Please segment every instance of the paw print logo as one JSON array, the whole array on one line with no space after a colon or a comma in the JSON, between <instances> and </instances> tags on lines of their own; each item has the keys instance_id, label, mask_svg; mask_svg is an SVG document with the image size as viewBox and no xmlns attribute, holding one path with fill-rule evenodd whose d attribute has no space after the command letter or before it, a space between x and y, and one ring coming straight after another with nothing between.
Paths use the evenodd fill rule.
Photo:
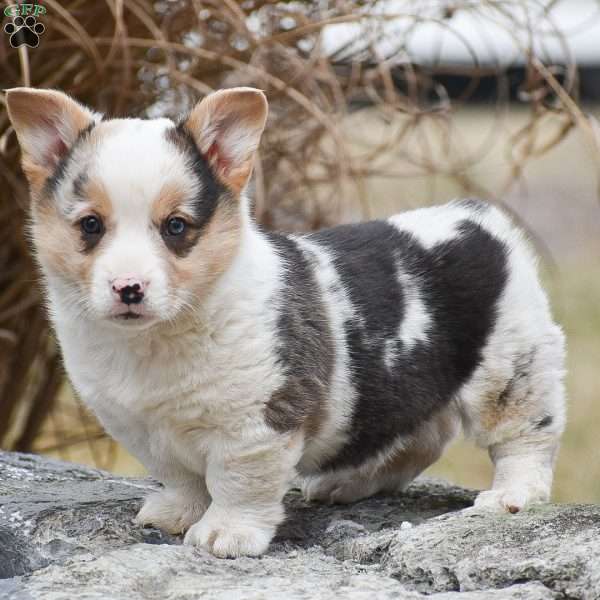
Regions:
<instances>
[{"instance_id":1,"label":"paw print logo","mask_svg":"<svg viewBox=\"0 0 600 600\"><path fill-rule=\"evenodd\" d=\"M21 16L17 16L13 18L12 23L8 23L3 27L6 34L10 35L9 41L13 49L25 45L35 49L39 44L39 36L43 34L45 30L45 26L37 20L34 16L30 15L25 18Z\"/></svg>"}]
</instances>

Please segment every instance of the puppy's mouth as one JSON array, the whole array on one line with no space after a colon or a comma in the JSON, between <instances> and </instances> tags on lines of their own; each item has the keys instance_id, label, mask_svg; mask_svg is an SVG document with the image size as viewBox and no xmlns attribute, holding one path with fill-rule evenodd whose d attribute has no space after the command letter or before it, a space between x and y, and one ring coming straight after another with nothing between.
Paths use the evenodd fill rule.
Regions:
<instances>
[{"instance_id":1,"label":"puppy's mouth","mask_svg":"<svg viewBox=\"0 0 600 600\"><path fill-rule=\"evenodd\" d=\"M144 315L130 311L129 311L115 315L114 319L115 318L119 320L123 320L138 319L144 318Z\"/></svg>"},{"instance_id":2,"label":"puppy's mouth","mask_svg":"<svg viewBox=\"0 0 600 600\"><path fill-rule=\"evenodd\" d=\"M157 321L156 316L143 312L136 312L133 310L126 310L124 311L112 314L109 318L109 322L114 327L124 330L137 331L141 329L146 329L153 326Z\"/></svg>"},{"instance_id":3,"label":"puppy's mouth","mask_svg":"<svg viewBox=\"0 0 600 600\"><path fill-rule=\"evenodd\" d=\"M119 307L109 317L111 322L125 326L131 327L140 326L144 326L154 321L154 317L150 314L140 306L141 307Z\"/></svg>"}]
</instances>

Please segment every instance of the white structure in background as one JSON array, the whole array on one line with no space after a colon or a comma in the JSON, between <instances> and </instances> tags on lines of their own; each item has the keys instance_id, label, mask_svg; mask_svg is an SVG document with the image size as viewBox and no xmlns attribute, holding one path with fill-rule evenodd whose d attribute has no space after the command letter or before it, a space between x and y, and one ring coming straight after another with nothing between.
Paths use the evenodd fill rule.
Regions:
<instances>
[{"instance_id":1,"label":"white structure in background","mask_svg":"<svg viewBox=\"0 0 600 600\"><path fill-rule=\"evenodd\" d=\"M449 0L383 0L366 8L373 16L356 23L344 23L327 26L323 32L323 42L330 55L340 51L340 59L350 48L353 52L370 46L381 56L395 56L392 60L426 64L517 66L523 63L530 33L524 24L529 22L534 33L533 44L536 55L546 62L563 63L575 61L581 65L600 64L600 1L596 0L529 0L523 3L497 2L497 9L486 3L475 1L468 3ZM415 14L427 21L414 28ZM453 10L455 6L466 4L469 8ZM397 51L404 46L404 51Z\"/></svg>"}]
</instances>

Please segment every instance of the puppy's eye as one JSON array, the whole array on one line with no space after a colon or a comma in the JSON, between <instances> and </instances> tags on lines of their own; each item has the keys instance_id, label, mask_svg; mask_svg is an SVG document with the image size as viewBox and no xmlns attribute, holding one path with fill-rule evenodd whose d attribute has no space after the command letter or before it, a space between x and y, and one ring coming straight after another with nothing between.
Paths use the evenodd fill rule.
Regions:
<instances>
[{"instance_id":1,"label":"puppy's eye","mask_svg":"<svg viewBox=\"0 0 600 600\"><path fill-rule=\"evenodd\" d=\"M101 220L98 216L90 215L81 219L80 224L82 232L88 236L96 236L101 234L103 230L103 225Z\"/></svg>"},{"instance_id":2,"label":"puppy's eye","mask_svg":"<svg viewBox=\"0 0 600 600\"><path fill-rule=\"evenodd\" d=\"M166 231L168 235L175 236L179 236L183 234L186 230L187 224L182 218L178 217L172 217L167 220L166 226Z\"/></svg>"},{"instance_id":3,"label":"puppy's eye","mask_svg":"<svg viewBox=\"0 0 600 600\"><path fill-rule=\"evenodd\" d=\"M83 252L85 253L89 252L99 243L103 236L104 232L104 225L102 219L95 215L88 215L79 220L79 224L83 246Z\"/></svg>"}]
</instances>

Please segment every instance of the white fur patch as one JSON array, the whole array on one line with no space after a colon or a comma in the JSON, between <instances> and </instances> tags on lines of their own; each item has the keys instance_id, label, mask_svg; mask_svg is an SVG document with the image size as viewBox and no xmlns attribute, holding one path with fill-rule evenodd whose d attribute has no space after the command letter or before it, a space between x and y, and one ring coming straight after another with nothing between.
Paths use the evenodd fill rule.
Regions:
<instances>
[{"instance_id":1,"label":"white fur patch","mask_svg":"<svg viewBox=\"0 0 600 600\"><path fill-rule=\"evenodd\" d=\"M354 407L356 392L352 384L352 377L345 328L346 322L357 319L356 312L343 285L341 277L334 267L331 254L322 246L302 237L295 236L294 239L303 252L318 266L315 276L321 292L335 348L335 359L324 422L320 423L320 431L306 446L302 461L299 466L300 470L309 471L336 454L339 449L347 442Z\"/></svg>"},{"instance_id":2,"label":"white fur patch","mask_svg":"<svg viewBox=\"0 0 600 600\"><path fill-rule=\"evenodd\" d=\"M397 341L401 341L404 351L409 352L417 342L428 343L428 331L431 321L431 316L428 311L422 296L418 278L407 273L400 272L397 277L402 290L404 301L404 313L401 321L396 339L386 340L384 354L384 362L388 370L392 370L397 359L396 350Z\"/></svg>"},{"instance_id":3,"label":"white fur patch","mask_svg":"<svg viewBox=\"0 0 600 600\"><path fill-rule=\"evenodd\" d=\"M102 181L110 197L115 199L116 221L128 229L135 223L145 222L149 215L149 210L158 193L166 184L173 182L179 186L184 186L192 197L199 192L196 180L190 178L185 163L180 154L166 138L166 131L174 127L173 121L166 119L144 120L137 119L121 119L98 125L98 132L102 139L97 150L97 158L94 162L96 168L89 175Z\"/></svg>"},{"instance_id":4,"label":"white fur patch","mask_svg":"<svg viewBox=\"0 0 600 600\"><path fill-rule=\"evenodd\" d=\"M387 220L401 231L411 233L427 250L438 244L454 239L459 236L457 225L464 219L473 218L473 211L459 203L452 203L447 205L418 209L392 216Z\"/></svg>"}]
</instances>

